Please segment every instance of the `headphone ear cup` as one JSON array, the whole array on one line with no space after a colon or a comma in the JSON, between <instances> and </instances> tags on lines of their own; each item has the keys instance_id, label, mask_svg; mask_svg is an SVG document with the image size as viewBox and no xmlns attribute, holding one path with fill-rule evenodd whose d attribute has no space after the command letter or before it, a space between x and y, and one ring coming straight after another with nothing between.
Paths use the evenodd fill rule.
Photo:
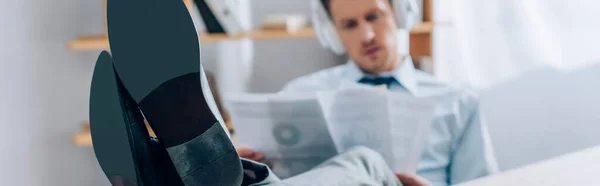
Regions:
<instances>
[{"instance_id":1,"label":"headphone ear cup","mask_svg":"<svg viewBox=\"0 0 600 186\"><path fill-rule=\"evenodd\" d=\"M335 53L339 55L341 55L345 53L345 49L341 41L340 40L339 36L333 25L334 24L330 22L330 23L327 27L327 37L329 41L330 45L330 49Z\"/></svg>"},{"instance_id":2,"label":"headphone ear cup","mask_svg":"<svg viewBox=\"0 0 600 186\"><path fill-rule=\"evenodd\" d=\"M336 32L335 28L328 14L322 4L320 0L313 0L312 2L313 26L317 35L317 37L323 47L324 47L339 55L341 55L345 52L343 47Z\"/></svg>"},{"instance_id":3,"label":"headphone ear cup","mask_svg":"<svg viewBox=\"0 0 600 186\"><path fill-rule=\"evenodd\" d=\"M410 55L410 32L414 26L419 13L419 8L414 0L392 0L392 5L396 15L396 19L398 26L398 31L397 29L398 35L398 53L401 55Z\"/></svg>"},{"instance_id":4,"label":"headphone ear cup","mask_svg":"<svg viewBox=\"0 0 600 186\"><path fill-rule=\"evenodd\" d=\"M325 48L329 49L329 45L330 45L328 40L326 37L327 34L325 32L326 27L326 23L324 21L322 9L321 4L319 0L313 0L312 6L312 21L314 31L316 32L317 38L322 46Z\"/></svg>"},{"instance_id":5,"label":"headphone ear cup","mask_svg":"<svg viewBox=\"0 0 600 186\"><path fill-rule=\"evenodd\" d=\"M418 16L419 12L418 6L414 0L392 0L392 7L394 10L396 15L396 19L398 26L400 29L404 29L411 30L415 24L417 16Z\"/></svg>"}]
</instances>

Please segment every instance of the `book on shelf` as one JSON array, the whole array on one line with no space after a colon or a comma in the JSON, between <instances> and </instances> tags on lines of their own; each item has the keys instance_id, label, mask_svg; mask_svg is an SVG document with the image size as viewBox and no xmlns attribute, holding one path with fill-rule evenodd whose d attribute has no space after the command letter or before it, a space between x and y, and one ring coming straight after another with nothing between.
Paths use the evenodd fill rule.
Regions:
<instances>
[{"instance_id":1,"label":"book on shelf","mask_svg":"<svg viewBox=\"0 0 600 186\"><path fill-rule=\"evenodd\" d=\"M295 32L303 28L306 28L308 24L308 20L306 16L300 15L272 15L268 16L263 20L262 27L263 30L285 30L289 32Z\"/></svg>"},{"instance_id":2,"label":"book on shelf","mask_svg":"<svg viewBox=\"0 0 600 186\"><path fill-rule=\"evenodd\" d=\"M237 2L236 0L194 0L194 4L195 4L198 10L203 22L205 26L205 31L210 34L215 34L224 33L231 36L240 34L245 33L249 31L249 29L244 27L240 16L236 10Z\"/></svg>"}]
</instances>

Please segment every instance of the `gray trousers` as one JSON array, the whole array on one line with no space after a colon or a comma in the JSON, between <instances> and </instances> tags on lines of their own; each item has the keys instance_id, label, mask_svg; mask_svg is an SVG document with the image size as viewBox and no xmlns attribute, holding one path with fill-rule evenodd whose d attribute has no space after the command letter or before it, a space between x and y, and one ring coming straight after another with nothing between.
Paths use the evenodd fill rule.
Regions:
<instances>
[{"instance_id":1,"label":"gray trousers","mask_svg":"<svg viewBox=\"0 0 600 186\"><path fill-rule=\"evenodd\" d=\"M243 160L243 164L245 172L244 179L244 185L250 185L254 186L265 185L304 186L314 185L333 186L355 186L398 186L402 184L399 181L392 170L388 167L383 158L380 154L368 148L362 147L356 147L334 157L314 168L304 173L282 180L275 176L268 167L263 164L248 160Z\"/></svg>"}]
</instances>

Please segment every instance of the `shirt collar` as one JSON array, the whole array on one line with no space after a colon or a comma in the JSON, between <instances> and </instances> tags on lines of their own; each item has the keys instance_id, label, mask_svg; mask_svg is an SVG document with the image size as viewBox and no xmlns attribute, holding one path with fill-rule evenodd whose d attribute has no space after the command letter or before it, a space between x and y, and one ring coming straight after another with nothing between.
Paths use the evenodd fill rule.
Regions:
<instances>
[{"instance_id":1,"label":"shirt collar","mask_svg":"<svg viewBox=\"0 0 600 186\"><path fill-rule=\"evenodd\" d=\"M385 77L393 76L405 89L412 94L416 94L417 90L417 81L415 75L415 70L411 56L404 56L404 60L402 64L397 68L390 72L386 72L381 74L380 76ZM357 82L362 78L366 76L368 77L373 75L366 74L360 70L360 68L350 59L344 66L342 76L346 80Z\"/></svg>"}]
</instances>

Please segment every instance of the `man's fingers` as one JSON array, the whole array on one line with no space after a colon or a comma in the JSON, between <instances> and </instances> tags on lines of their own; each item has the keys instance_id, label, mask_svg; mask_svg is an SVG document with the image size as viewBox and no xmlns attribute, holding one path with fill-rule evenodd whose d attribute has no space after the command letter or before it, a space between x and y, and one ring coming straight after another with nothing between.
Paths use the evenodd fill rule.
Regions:
<instances>
[{"instance_id":1,"label":"man's fingers","mask_svg":"<svg viewBox=\"0 0 600 186\"><path fill-rule=\"evenodd\" d=\"M417 182L416 178L415 177L404 174L397 174L398 179L400 179L403 183L407 182L405 183L409 184Z\"/></svg>"},{"instance_id":2,"label":"man's fingers","mask_svg":"<svg viewBox=\"0 0 600 186\"><path fill-rule=\"evenodd\" d=\"M400 180L403 185L410 186L428 186L429 184L426 180L420 177L415 175L401 174L396 174L397 178Z\"/></svg>"},{"instance_id":3,"label":"man's fingers","mask_svg":"<svg viewBox=\"0 0 600 186\"><path fill-rule=\"evenodd\" d=\"M265 154L260 152L257 152L251 149L247 148L239 148L238 150L237 148L238 155L243 158L248 159L259 162L261 162L265 160Z\"/></svg>"},{"instance_id":4,"label":"man's fingers","mask_svg":"<svg viewBox=\"0 0 600 186\"><path fill-rule=\"evenodd\" d=\"M238 155L243 158L249 158L249 159L254 156L255 156L255 152L251 149L247 148L239 148L238 150L237 148Z\"/></svg>"},{"instance_id":5,"label":"man's fingers","mask_svg":"<svg viewBox=\"0 0 600 186\"><path fill-rule=\"evenodd\" d=\"M264 153L258 152L254 152L254 154L250 159L254 160L255 161L261 162L265 160L265 156Z\"/></svg>"}]
</instances>

